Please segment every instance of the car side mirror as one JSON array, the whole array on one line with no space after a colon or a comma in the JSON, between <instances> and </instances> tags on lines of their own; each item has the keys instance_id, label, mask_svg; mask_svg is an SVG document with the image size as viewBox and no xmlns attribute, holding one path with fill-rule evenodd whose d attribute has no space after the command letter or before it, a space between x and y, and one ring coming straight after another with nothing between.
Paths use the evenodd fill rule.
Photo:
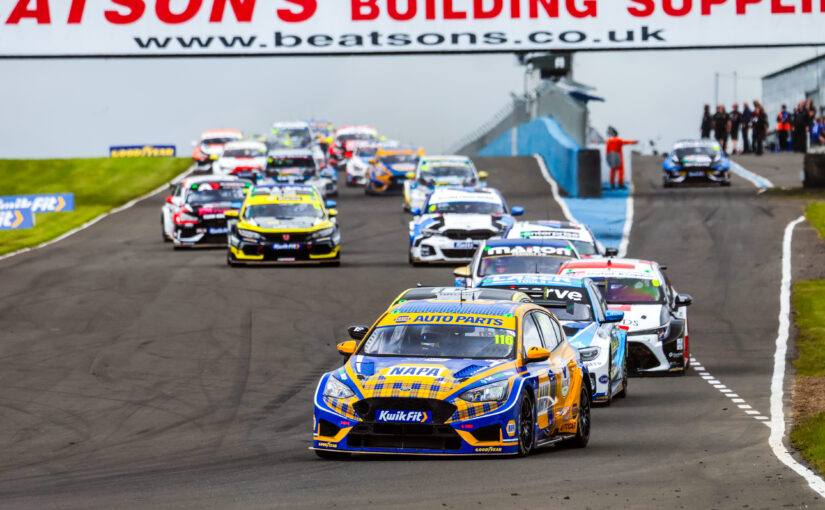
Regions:
<instances>
[{"instance_id":1,"label":"car side mirror","mask_svg":"<svg viewBox=\"0 0 825 510\"><path fill-rule=\"evenodd\" d=\"M421 209L416 207L417 208L411 208L410 213L415 216L420 216L421 214Z\"/></svg>"},{"instance_id":2,"label":"car side mirror","mask_svg":"<svg viewBox=\"0 0 825 510\"><path fill-rule=\"evenodd\" d=\"M415 179L416 174L414 173L416 172L408 172L405 177L407 177L405 178L411 180Z\"/></svg>"},{"instance_id":3,"label":"car side mirror","mask_svg":"<svg viewBox=\"0 0 825 510\"><path fill-rule=\"evenodd\" d=\"M685 294L680 294L676 296L675 302L677 307L688 306L692 304L693 300L692 296Z\"/></svg>"},{"instance_id":4,"label":"car side mirror","mask_svg":"<svg viewBox=\"0 0 825 510\"><path fill-rule=\"evenodd\" d=\"M377 160L375 159L373 159L368 162L372 165L376 165L377 164Z\"/></svg>"},{"instance_id":5,"label":"car side mirror","mask_svg":"<svg viewBox=\"0 0 825 510\"><path fill-rule=\"evenodd\" d=\"M367 326L352 326L348 328L348 333L350 337L354 340L362 340L366 335L369 329Z\"/></svg>"},{"instance_id":6,"label":"car side mirror","mask_svg":"<svg viewBox=\"0 0 825 510\"><path fill-rule=\"evenodd\" d=\"M329 209L336 208L337 206L337 202L332 200L326 200L325 203L325 207L327 207Z\"/></svg>"},{"instance_id":7,"label":"car side mirror","mask_svg":"<svg viewBox=\"0 0 825 510\"><path fill-rule=\"evenodd\" d=\"M662 271L666 271L668 268L668 266L666 265L660 265L659 267Z\"/></svg>"},{"instance_id":8,"label":"car side mirror","mask_svg":"<svg viewBox=\"0 0 825 510\"><path fill-rule=\"evenodd\" d=\"M167 196L165 200L166 202L167 203L172 204L174 200L174 197L172 196Z\"/></svg>"},{"instance_id":9,"label":"car side mirror","mask_svg":"<svg viewBox=\"0 0 825 510\"><path fill-rule=\"evenodd\" d=\"M334 208L330 208L329 210L328 208L328 216L331 218L337 217L338 213L338 210Z\"/></svg>"},{"instance_id":10,"label":"car side mirror","mask_svg":"<svg viewBox=\"0 0 825 510\"><path fill-rule=\"evenodd\" d=\"M469 265L468 266L464 266L457 268L454 270L454 274L456 277L463 278L470 278L471 276L471 269Z\"/></svg>"},{"instance_id":11,"label":"car side mirror","mask_svg":"<svg viewBox=\"0 0 825 510\"><path fill-rule=\"evenodd\" d=\"M617 310L605 310L605 323L620 323L624 318L624 312Z\"/></svg>"},{"instance_id":12,"label":"car side mirror","mask_svg":"<svg viewBox=\"0 0 825 510\"><path fill-rule=\"evenodd\" d=\"M608 257L617 257L619 253L618 249L616 248L606 248L605 251L605 255Z\"/></svg>"},{"instance_id":13,"label":"car side mirror","mask_svg":"<svg viewBox=\"0 0 825 510\"><path fill-rule=\"evenodd\" d=\"M514 216L521 216L525 213L525 209L522 207L518 206L514 206L511 211L511 215Z\"/></svg>"},{"instance_id":14,"label":"car side mirror","mask_svg":"<svg viewBox=\"0 0 825 510\"><path fill-rule=\"evenodd\" d=\"M527 362L530 363L545 361L550 357L551 353L549 350L542 348L533 346L528 350L527 355Z\"/></svg>"},{"instance_id":15,"label":"car side mirror","mask_svg":"<svg viewBox=\"0 0 825 510\"><path fill-rule=\"evenodd\" d=\"M338 352L342 355L347 356L354 354L357 348L357 342L353 340L345 341L338 344L337 347Z\"/></svg>"},{"instance_id":16,"label":"car side mirror","mask_svg":"<svg viewBox=\"0 0 825 510\"><path fill-rule=\"evenodd\" d=\"M481 180L484 180L488 178L489 177L489 173L485 171L480 171L479 170L478 175Z\"/></svg>"}]
</instances>

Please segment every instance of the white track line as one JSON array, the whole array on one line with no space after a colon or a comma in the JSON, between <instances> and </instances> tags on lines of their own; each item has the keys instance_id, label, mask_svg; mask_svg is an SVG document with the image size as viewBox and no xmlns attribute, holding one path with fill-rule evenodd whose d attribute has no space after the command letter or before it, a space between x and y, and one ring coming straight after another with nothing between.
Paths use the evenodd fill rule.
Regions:
<instances>
[{"instance_id":1,"label":"white track line","mask_svg":"<svg viewBox=\"0 0 825 510\"><path fill-rule=\"evenodd\" d=\"M560 195L559 188L557 183L550 173L543 158L540 154L533 154L538 164L543 177L548 182L551 187L553 198L561 208L563 214L568 221L575 223L579 223L572 214L567 205Z\"/></svg>"},{"instance_id":2,"label":"white track line","mask_svg":"<svg viewBox=\"0 0 825 510\"><path fill-rule=\"evenodd\" d=\"M758 411L753 409L745 400L731 390L724 384L707 371L705 367L701 365L695 357L690 357L690 367L706 382L721 393L724 397L729 398L731 403L735 405L747 415L768 425L767 421L768 417L763 415Z\"/></svg>"},{"instance_id":3,"label":"white track line","mask_svg":"<svg viewBox=\"0 0 825 510\"><path fill-rule=\"evenodd\" d=\"M731 170L736 174L752 183L756 187L762 190L775 187L773 183L768 179L746 169L739 164L731 160Z\"/></svg>"},{"instance_id":4,"label":"white track line","mask_svg":"<svg viewBox=\"0 0 825 510\"><path fill-rule=\"evenodd\" d=\"M33 247L26 248L0 256L0 261L25 253L43 248L49 246L67 238L90 227L109 216L121 212L130 208L138 203L159 193L168 188L169 184L167 183L144 195L130 201L120 206L98 216L76 228L65 233L56 238ZM193 170L190 168L183 173L174 178L171 182L174 182L187 176Z\"/></svg>"},{"instance_id":5,"label":"white track line","mask_svg":"<svg viewBox=\"0 0 825 510\"><path fill-rule=\"evenodd\" d=\"M825 481L810 470L796 461L790 454L784 444L786 426L784 414L784 382L786 363L787 347L790 325L790 308L792 273L792 242L794 229L800 223L804 221L805 217L800 217L788 224L784 232L782 256L782 275L780 297L779 325L774 358L774 370L771 385L771 393L770 404L771 412L769 445L778 459L806 480L810 487L821 496L825 498Z\"/></svg>"}]
</instances>

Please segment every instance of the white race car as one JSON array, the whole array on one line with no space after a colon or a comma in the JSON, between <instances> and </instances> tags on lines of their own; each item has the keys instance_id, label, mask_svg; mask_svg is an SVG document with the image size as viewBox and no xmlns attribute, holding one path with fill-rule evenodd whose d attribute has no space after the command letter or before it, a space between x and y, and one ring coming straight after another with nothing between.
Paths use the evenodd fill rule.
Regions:
<instances>
[{"instance_id":1,"label":"white race car","mask_svg":"<svg viewBox=\"0 0 825 510\"><path fill-rule=\"evenodd\" d=\"M477 170L470 158L463 156L425 156L420 159L413 176L406 180L404 184L404 209L409 211L415 208L422 209L427 198L435 189L443 187L460 187L482 189L487 186L484 181L488 176L487 172Z\"/></svg>"},{"instance_id":2,"label":"white race car","mask_svg":"<svg viewBox=\"0 0 825 510\"><path fill-rule=\"evenodd\" d=\"M409 260L411 264L453 262L466 262L471 260L478 246L490 238L502 236L514 221L513 217L522 215L525 211L521 206L510 209L497 189L478 190L463 188L444 188L435 191L429 196L422 209L413 209L412 213L417 217L409 225L410 235Z\"/></svg>"},{"instance_id":3,"label":"white race car","mask_svg":"<svg viewBox=\"0 0 825 510\"><path fill-rule=\"evenodd\" d=\"M208 172L212 170L213 162L218 159L223 151L226 144L235 141L240 141L244 138L241 131L232 129L205 130L201 135L200 140L192 143L195 148L192 155L196 172Z\"/></svg>"},{"instance_id":4,"label":"white race car","mask_svg":"<svg viewBox=\"0 0 825 510\"><path fill-rule=\"evenodd\" d=\"M221 155L213 165L213 173L216 175L232 175L253 180L261 176L267 162L267 149L264 143L257 141L239 141L226 144Z\"/></svg>"},{"instance_id":5,"label":"white race car","mask_svg":"<svg viewBox=\"0 0 825 510\"><path fill-rule=\"evenodd\" d=\"M677 293L660 265L654 262L631 259L592 259L585 261L566 263L558 273L565 276L586 277L592 279L607 302L610 309L624 312L623 326L628 329L628 346L630 371L636 373L670 373L683 374L689 365L689 342L687 308L692 302L692 296Z\"/></svg>"},{"instance_id":6,"label":"white race car","mask_svg":"<svg viewBox=\"0 0 825 510\"><path fill-rule=\"evenodd\" d=\"M375 158L378 148L378 144L367 142L361 142L355 149L352 157L346 162L346 186L364 186L366 173L370 165L370 161Z\"/></svg>"},{"instance_id":7,"label":"white race car","mask_svg":"<svg viewBox=\"0 0 825 510\"><path fill-rule=\"evenodd\" d=\"M265 178L281 183L303 183L315 186L324 198L336 195L338 191L336 180L324 174L315 157L313 151L309 148L302 149L277 149L269 152L266 168L264 172Z\"/></svg>"},{"instance_id":8,"label":"white race car","mask_svg":"<svg viewBox=\"0 0 825 510\"><path fill-rule=\"evenodd\" d=\"M563 221L531 221L527 222L516 222L504 237L511 239L560 239L569 241L583 258L602 255L609 256L614 256L618 254L618 250L614 248L605 248L595 237L593 233L587 225Z\"/></svg>"}]
</instances>

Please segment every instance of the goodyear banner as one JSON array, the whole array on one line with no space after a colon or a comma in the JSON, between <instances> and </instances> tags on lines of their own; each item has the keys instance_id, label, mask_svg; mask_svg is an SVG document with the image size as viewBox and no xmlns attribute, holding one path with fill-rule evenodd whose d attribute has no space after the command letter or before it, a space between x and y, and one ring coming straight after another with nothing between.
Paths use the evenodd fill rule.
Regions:
<instances>
[{"instance_id":1,"label":"goodyear banner","mask_svg":"<svg viewBox=\"0 0 825 510\"><path fill-rule=\"evenodd\" d=\"M15 209L11 210L0 210L0 230L14 230L29 229L34 227L34 215L30 209Z\"/></svg>"},{"instance_id":2,"label":"goodyear banner","mask_svg":"<svg viewBox=\"0 0 825 510\"><path fill-rule=\"evenodd\" d=\"M113 146L109 148L110 157L115 158L130 158L153 157L176 157L176 145L143 145L141 146Z\"/></svg>"},{"instance_id":3,"label":"goodyear banner","mask_svg":"<svg viewBox=\"0 0 825 510\"><path fill-rule=\"evenodd\" d=\"M0 212L11 211L26 211L32 214L37 213L72 212L75 207L74 195L70 193L62 194L41 194L31 195L9 196L0 197Z\"/></svg>"},{"instance_id":4,"label":"goodyear banner","mask_svg":"<svg viewBox=\"0 0 825 510\"><path fill-rule=\"evenodd\" d=\"M825 45L825 1L819 0L94 0L6 0L0 3L0 57L109 56L283 55L488 52L551 50L601 50L810 45Z\"/></svg>"}]
</instances>

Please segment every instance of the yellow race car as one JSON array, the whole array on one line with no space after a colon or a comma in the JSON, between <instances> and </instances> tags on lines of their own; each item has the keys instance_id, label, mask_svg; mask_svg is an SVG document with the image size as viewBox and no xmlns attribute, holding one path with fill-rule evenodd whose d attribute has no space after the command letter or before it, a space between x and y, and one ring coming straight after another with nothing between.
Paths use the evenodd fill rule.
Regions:
<instances>
[{"instance_id":1,"label":"yellow race car","mask_svg":"<svg viewBox=\"0 0 825 510\"><path fill-rule=\"evenodd\" d=\"M343 366L322 376L315 394L313 448L320 457L339 457L357 453L441 455L527 455L537 447L561 443L575 447L586 447L590 433L591 388L589 374L554 315L534 303L519 302L513 294L508 301L402 300L385 312L372 327L350 327L351 340L338 345L338 352L348 357Z\"/></svg>"},{"instance_id":2,"label":"yellow race car","mask_svg":"<svg viewBox=\"0 0 825 510\"><path fill-rule=\"evenodd\" d=\"M320 263L334 265L340 264L341 248L340 232L336 219L337 213L335 201L323 201L319 193L313 186L300 184L272 184L254 186L239 211L228 211L227 215L229 228L227 254L227 262L230 266L257 264Z\"/></svg>"},{"instance_id":3,"label":"yellow race car","mask_svg":"<svg viewBox=\"0 0 825 510\"><path fill-rule=\"evenodd\" d=\"M365 181L365 195L387 195L391 194L399 195L404 193L404 184L408 178L408 174L416 170L420 158L425 155L425 151L419 147L386 147L377 149L375 157L371 160L366 172Z\"/></svg>"}]
</instances>

